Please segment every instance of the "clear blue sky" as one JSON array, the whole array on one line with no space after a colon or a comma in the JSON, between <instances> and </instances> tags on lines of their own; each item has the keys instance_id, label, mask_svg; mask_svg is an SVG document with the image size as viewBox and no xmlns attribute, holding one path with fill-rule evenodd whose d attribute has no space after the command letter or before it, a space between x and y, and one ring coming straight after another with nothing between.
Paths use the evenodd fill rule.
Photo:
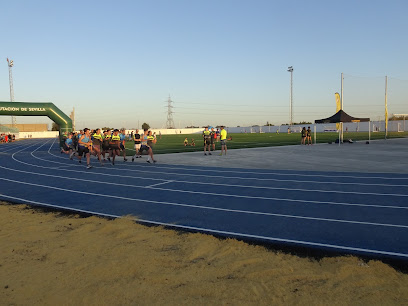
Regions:
<instances>
[{"instance_id":1,"label":"clear blue sky","mask_svg":"<svg viewBox=\"0 0 408 306\"><path fill-rule=\"evenodd\" d=\"M352 115L378 117L383 116L384 90L384 76L390 76L389 113L408 113L407 93L408 87L408 17L408 1L290 1L187 0L125 1L15 1L2 5L0 63L0 101L10 101L7 57L14 60L13 76L16 101L51 101L68 114L75 106L78 128L108 126L133 128L145 121L158 129L166 123L166 101L169 94L174 102L174 119L177 127L189 125L222 124L229 126L271 123L280 124L289 122L289 99L290 77L287 67L294 66L294 121L312 120L331 115L336 111L334 93L340 90L340 73L345 72L344 109ZM45 118L35 118L33 122L47 122ZM10 118L2 117L0 123L9 123ZM29 122L24 117L18 117L18 122Z\"/></svg>"}]
</instances>

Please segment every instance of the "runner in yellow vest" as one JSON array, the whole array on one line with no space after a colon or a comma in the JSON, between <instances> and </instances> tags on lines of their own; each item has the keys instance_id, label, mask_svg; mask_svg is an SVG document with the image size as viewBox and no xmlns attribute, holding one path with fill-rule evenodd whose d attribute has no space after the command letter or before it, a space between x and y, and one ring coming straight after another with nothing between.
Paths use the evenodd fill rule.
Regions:
<instances>
[{"instance_id":1,"label":"runner in yellow vest","mask_svg":"<svg viewBox=\"0 0 408 306\"><path fill-rule=\"evenodd\" d=\"M99 128L97 128L92 136L93 138L93 150L92 154L97 156L98 160L99 160L101 165L103 165L102 159L101 156L101 148L103 137Z\"/></svg>"},{"instance_id":2,"label":"runner in yellow vest","mask_svg":"<svg viewBox=\"0 0 408 306\"><path fill-rule=\"evenodd\" d=\"M114 165L115 159L115 157L120 155L120 141L119 130L115 129L113 134L111 137L110 146L112 154L112 165Z\"/></svg>"}]
</instances>

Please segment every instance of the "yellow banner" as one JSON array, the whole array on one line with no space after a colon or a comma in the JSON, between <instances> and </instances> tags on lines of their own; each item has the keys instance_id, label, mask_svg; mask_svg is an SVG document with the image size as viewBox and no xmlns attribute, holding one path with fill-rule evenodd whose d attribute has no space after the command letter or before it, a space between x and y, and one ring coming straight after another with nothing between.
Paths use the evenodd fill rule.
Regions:
<instances>
[{"instance_id":1,"label":"yellow banner","mask_svg":"<svg viewBox=\"0 0 408 306\"><path fill-rule=\"evenodd\" d=\"M340 94L336 92L335 94L336 104L336 114L340 109L341 111L341 103ZM340 128L340 123L336 123L336 129L339 130Z\"/></svg>"}]
</instances>

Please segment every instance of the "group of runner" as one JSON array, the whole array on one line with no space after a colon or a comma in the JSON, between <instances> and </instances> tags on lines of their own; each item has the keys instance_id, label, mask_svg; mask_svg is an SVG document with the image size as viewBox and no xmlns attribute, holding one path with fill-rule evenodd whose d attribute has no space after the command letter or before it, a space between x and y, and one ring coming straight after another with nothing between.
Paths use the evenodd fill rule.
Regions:
<instances>
[{"instance_id":1,"label":"group of runner","mask_svg":"<svg viewBox=\"0 0 408 306\"><path fill-rule=\"evenodd\" d=\"M92 168L90 161L91 154L92 155L96 156L102 166L106 160L106 153L107 155L107 160L114 165L116 156L123 156L125 163L127 160L125 142L127 137L125 129L104 130L103 132L98 128L92 131L86 128L78 133L73 132L68 134L60 153L68 154L71 161L75 155L81 164L84 156L86 159L88 169ZM137 158L141 158L144 151L147 152L148 156L147 163L156 163L153 154L152 146L156 143L156 139L149 130L145 129L143 135L140 134L138 129L133 136L134 145L136 153L132 158L132 162Z\"/></svg>"},{"instance_id":2,"label":"group of runner","mask_svg":"<svg viewBox=\"0 0 408 306\"><path fill-rule=\"evenodd\" d=\"M313 144L312 139L312 132L309 125L307 131L305 126L304 128L303 126L301 133L301 143L302 145L306 145L306 139L307 141L307 145L311 145Z\"/></svg>"},{"instance_id":3,"label":"group of runner","mask_svg":"<svg viewBox=\"0 0 408 306\"><path fill-rule=\"evenodd\" d=\"M224 126L220 126L221 130L218 134L218 130L214 132L214 128L209 129L209 127L205 127L205 129L202 134L204 142L203 146L204 148L204 155L207 155L207 151L208 151L208 155L212 155L211 150L215 152L215 142L219 139L221 143L221 153L218 155L223 155L223 153L227 154L227 147L226 143L227 139L227 131L226 131Z\"/></svg>"},{"instance_id":4,"label":"group of runner","mask_svg":"<svg viewBox=\"0 0 408 306\"><path fill-rule=\"evenodd\" d=\"M123 156L125 163L128 159L126 157L126 148L125 143L128 137L125 129L104 130L103 133L100 128L93 130L86 128L77 133L73 132L68 134L61 149L61 154L66 153L72 161L75 155L79 163L82 163L82 158L85 158L88 169L92 168L91 161L91 155L96 156L102 166L107 160L114 165L116 156ZM146 152L148 156L147 163L156 163L153 152L153 146L157 141L156 137L147 128L140 135L138 128L132 136L134 143L135 153L132 157L132 162L136 159L142 157L142 153ZM215 151L215 143L219 138L221 145L221 152L219 155L227 154L227 132L224 126L220 126L221 130L218 134L212 127L211 131L207 126L202 134L204 141L204 155L212 155L211 151Z\"/></svg>"},{"instance_id":5,"label":"group of runner","mask_svg":"<svg viewBox=\"0 0 408 306\"><path fill-rule=\"evenodd\" d=\"M4 143L13 142L15 141L15 135L13 134L8 134L2 133L0 136L0 143Z\"/></svg>"}]
</instances>

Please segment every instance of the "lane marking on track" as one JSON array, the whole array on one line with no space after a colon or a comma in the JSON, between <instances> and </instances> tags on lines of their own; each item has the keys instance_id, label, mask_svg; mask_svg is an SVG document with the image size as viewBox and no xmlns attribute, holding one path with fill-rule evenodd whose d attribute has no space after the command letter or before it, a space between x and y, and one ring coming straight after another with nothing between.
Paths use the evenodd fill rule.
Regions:
<instances>
[{"instance_id":1,"label":"lane marking on track","mask_svg":"<svg viewBox=\"0 0 408 306\"><path fill-rule=\"evenodd\" d=\"M349 185L374 186L397 187L408 187L408 184L391 184L369 183L343 182L326 182L306 180L266 178L259 178L228 176L205 175L184 173L181 174L177 172L169 172L153 171L158 174L163 173L174 175L205 177L223 178L232 179L251 180L268 181L287 182L320 184ZM184 168L183 171L211 172L224 173L254 174L261 175L269 175L302 176L313 177L336 178L372 179L382 179L386 180L390 178L386 177L369 177L347 176L312 175L314 174L307 175L297 174L299 173L291 174L282 174L274 172L265 173L261 172L256 172L225 170L211 170L195 168L194 169L188 168ZM152 168L148 166L140 164L128 164L132 167L139 167L149 169L149 171L129 169L128 165L124 170L129 171L146 172L150 173ZM162 167L159 165L155 168L163 169L180 170L180 168L170 167ZM49 154L57 158L64 158L49 152L54 144L53 142L48 150ZM394 178L394 180L408 180L408 178ZM44 161L48 161L54 163L59 163L50 160L42 159ZM121 164L117 164L117 166L123 168ZM119 169L112 169L115 170Z\"/></svg>"},{"instance_id":2,"label":"lane marking on track","mask_svg":"<svg viewBox=\"0 0 408 306\"><path fill-rule=\"evenodd\" d=\"M154 189L158 189L156 188L155 187L157 186L170 183L174 181L171 180L170 180L160 183L155 184L147 186L144 186L144 188Z\"/></svg>"},{"instance_id":3,"label":"lane marking on track","mask_svg":"<svg viewBox=\"0 0 408 306\"><path fill-rule=\"evenodd\" d=\"M366 179L378 179L401 180L408 180L408 177L404 177L398 178L400 177L376 176L358 176L348 175L342 174L338 175L335 173L329 175L315 174L307 174L295 172L291 173L271 172L261 172L263 173L249 171L231 170L206 169L198 168L191 168L192 171L213 172L220 172L241 173L258 174L262 175L293 176L318 177L327 178L343 178ZM180 168L170 166L165 168L174 169L178 169ZM376 172L375 175L379 175ZM196 153L196 152L189 152L192 153ZM385 174L390 174L388 173L382 173ZM405 175L407 174L399 173ZM197 152L198 153L202 153L201 152Z\"/></svg>"},{"instance_id":4,"label":"lane marking on track","mask_svg":"<svg viewBox=\"0 0 408 306\"><path fill-rule=\"evenodd\" d=\"M0 178L0 180L6 181L14 183L50 189L74 193L117 199L130 201L150 203L171 206L175 206L200 209L244 214L257 215L288 218L301 219L316 221L334 222L352 224L366 225L373 226L392 227L399 228L408 229L408 225L392 224L347 220L327 218L307 217L305 216L291 215L270 213L241 210L230 209L208 206L202 206L191 204L187 204L171 202L158 201L125 197L113 195L101 194L68 189L64 188L57 187L31 183L18 181L4 178Z\"/></svg>"},{"instance_id":5,"label":"lane marking on track","mask_svg":"<svg viewBox=\"0 0 408 306\"><path fill-rule=\"evenodd\" d=\"M289 243L298 244L309 246L329 248L333 249L367 253L384 255L402 257L408 258L408 254L404 253L384 251L371 249L352 247L339 245L314 242L290 239L279 238L235 232L218 230L198 227L169 223L159 222L151 220L134 218L137 223L142 223L160 225L173 228L180 229L190 230L207 233L219 234L236 237L241 237L264 240L268 241ZM26 202L28 204L34 204L49 207L73 211L106 217L123 218L123 216L116 215L73 208L41 202L0 194L0 196L10 199Z\"/></svg>"},{"instance_id":6,"label":"lane marking on track","mask_svg":"<svg viewBox=\"0 0 408 306\"><path fill-rule=\"evenodd\" d=\"M215 186L236 187L240 187L257 189L276 190L294 191L307 192L330 193L339 194L349 194L375 196L383 196L408 197L408 194L383 193L365 192L342 191L334 190L309 189L295 188L272 187L270 186L255 186L232 184L219 183L205 182L197 182L189 181L173 180L173 182L189 184L211 185ZM21 150L12 155L12 158L16 161L31 166L49 169L60 169L57 167L48 167L30 164L17 160L14 156L15 154L20 152ZM158 180L162 181L166 179L145 178L146 176L137 177L131 176L120 175L116 175L116 176L137 179L143 178L144 179ZM48 161L35 156L33 152L35 152L40 148L45 145L45 143L31 153L34 158L48 162ZM68 171L86 173L90 174L92 172L86 171L80 171L74 170L66 169L63 171ZM141 172L143 173L154 174L148 171L132 170L130 171L135 172ZM98 173L98 175L115 176L114 174L108 174ZM203 177L207 177L209 176L199 175L197 176ZM65 165L65 163L53 162L60 164ZM102 168L105 169L113 169L111 168ZM160 172L166 174L166 172ZM226 177L220 177L224 179Z\"/></svg>"},{"instance_id":7,"label":"lane marking on track","mask_svg":"<svg viewBox=\"0 0 408 306\"><path fill-rule=\"evenodd\" d=\"M333 205L350 206L364 207L379 208L402 209L408 209L408 207L402 206L388 205L367 204L361 203L339 202L324 201L310 200L304 200L276 197L247 196L243 195L231 194L222 193L224 194L205 192L197 191L193 191L169 188L160 188L156 186L169 183L179 183L173 180L168 180L164 182L152 185L145 186L141 186L133 184L126 184L106 181L83 179L84 178L71 177L56 175L34 172L23 170L14 169L2 166L0 168L11 171L16 172L41 176L50 177L67 180L104 184L124 187L128 187L145 188L164 191L185 193L198 194L221 197L221 196L228 197L242 198L263 200L276 201L293 202L309 204Z\"/></svg>"}]
</instances>

